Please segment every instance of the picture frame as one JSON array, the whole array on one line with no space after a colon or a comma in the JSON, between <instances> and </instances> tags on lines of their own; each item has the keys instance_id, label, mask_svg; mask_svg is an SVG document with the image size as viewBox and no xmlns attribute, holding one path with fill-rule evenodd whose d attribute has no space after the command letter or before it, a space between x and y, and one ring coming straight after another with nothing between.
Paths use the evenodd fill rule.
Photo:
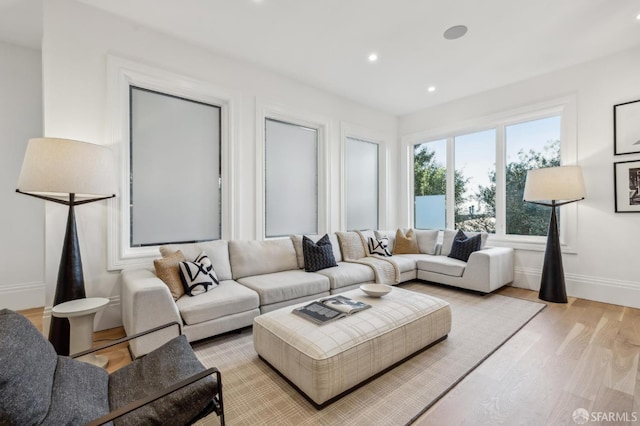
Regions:
<instances>
[{"instance_id":1,"label":"picture frame","mask_svg":"<svg viewBox=\"0 0 640 426\"><path fill-rule=\"evenodd\" d=\"M640 213L640 160L633 160L629 161L618 162L614 163L614 181L615 213Z\"/></svg>"},{"instance_id":2,"label":"picture frame","mask_svg":"<svg viewBox=\"0 0 640 426\"><path fill-rule=\"evenodd\" d=\"M640 153L640 100L623 103L614 105L613 109L614 125L614 155L622 155L627 154Z\"/></svg>"}]
</instances>

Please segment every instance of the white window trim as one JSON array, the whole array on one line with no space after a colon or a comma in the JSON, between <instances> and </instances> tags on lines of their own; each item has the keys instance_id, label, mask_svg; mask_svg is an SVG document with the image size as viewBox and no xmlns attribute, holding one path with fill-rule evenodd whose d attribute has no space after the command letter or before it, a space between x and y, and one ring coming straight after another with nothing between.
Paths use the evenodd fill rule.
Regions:
<instances>
[{"instance_id":1,"label":"white window trim","mask_svg":"<svg viewBox=\"0 0 640 426\"><path fill-rule=\"evenodd\" d=\"M361 126L341 121L340 126L341 133L340 140L340 229L347 230L346 193L346 148L347 138L351 138L373 143L378 145L378 229L388 229L387 207L388 197L388 171L389 157L388 146L383 135Z\"/></svg>"},{"instance_id":2,"label":"white window trim","mask_svg":"<svg viewBox=\"0 0 640 426\"><path fill-rule=\"evenodd\" d=\"M504 173L506 158L504 147L505 134L504 130L505 126L557 115L561 115L561 165L570 165L577 164L577 100L575 95L567 96L495 114L474 118L455 125L408 134L401 137L401 144L403 151L403 166L407 184L403 191L406 196L407 213L406 218L408 224L414 224L414 210L411 206L414 200L413 149L416 144L430 141L447 140L447 170L453 170L455 162L453 140L453 136L468 134L494 128L496 129L496 218L497 226L496 233L489 236L489 245L506 246L524 250L544 251L547 237L543 236L521 236L505 234L505 177ZM560 222L560 234L562 251L566 253L577 253L578 203L572 203L561 207ZM447 227L453 227L454 197L447 197ZM453 173L447 173L447 194L453 194L454 178Z\"/></svg>"},{"instance_id":3,"label":"white window trim","mask_svg":"<svg viewBox=\"0 0 640 426\"><path fill-rule=\"evenodd\" d=\"M317 130L318 150L318 213L317 233L321 235L328 232L331 207L328 188L330 175L329 168L330 149L329 138L331 131L331 122L328 118L315 114L301 111L297 108L291 107L272 101L256 98L256 218L256 235L262 239L277 239L286 237L266 237L266 232L265 165L265 119L272 119Z\"/></svg>"},{"instance_id":4,"label":"white window trim","mask_svg":"<svg viewBox=\"0 0 640 426\"><path fill-rule=\"evenodd\" d=\"M237 92L211 85L205 82L147 65L135 62L107 54L107 90L108 134L106 139L116 153L118 177L119 196L109 201L108 218L108 259L107 264L108 270L120 270L131 265L145 264L158 255L158 246L130 247L130 212L128 207L130 203L129 186L130 167L129 102L129 86L134 86L215 105L221 107L221 150L222 182L221 239L232 239L235 235L234 208L234 184L235 178L233 172L235 139L239 128L238 106L240 97Z\"/></svg>"}]
</instances>

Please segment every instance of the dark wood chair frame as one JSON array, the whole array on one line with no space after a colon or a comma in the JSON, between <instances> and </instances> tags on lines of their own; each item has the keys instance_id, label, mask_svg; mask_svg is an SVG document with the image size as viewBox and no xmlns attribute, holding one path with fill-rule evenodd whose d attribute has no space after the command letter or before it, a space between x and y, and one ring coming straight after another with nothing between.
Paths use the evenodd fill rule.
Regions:
<instances>
[{"instance_id":1,"label":"dark wood chair frame","mask_svg":"<svg viewBox=\"0 0 640 426\"><path fill-rule=\"evenodd\" d=\"M203 410L193 419L188 424L192 424L201 419L214 412L220 419L221 426L225 426L221 373L217 368L210 368L191 376L168 387L155 392L144 398L132 402L90 422L86 426L94 426L107 423L152 402L157 400L206 377L215 373L217 382L216 389L216 394ZM91 353L102 350L169 327L178 326L178 335L182 334L181 325L177 322L173 322L142 332L115 340L100 347L87 350L71 355L71 358L78 358Z\"/></svg>"}]
</instances>

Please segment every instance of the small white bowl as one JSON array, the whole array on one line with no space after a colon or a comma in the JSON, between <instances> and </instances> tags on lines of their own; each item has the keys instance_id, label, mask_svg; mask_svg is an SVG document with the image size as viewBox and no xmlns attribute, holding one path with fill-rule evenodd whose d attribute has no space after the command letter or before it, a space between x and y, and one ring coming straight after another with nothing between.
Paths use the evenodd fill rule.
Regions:
<instances>
[{"instance_id":1,"label":"small white bowl","mask_svg":"<svg viewBox=\"0 0 640 426\"><path fill-rule=\"evenodd\" d=\"M391 286L383 284L364 284L359 286L363 292L372 297L381 297L391 292L392 288Z\"/></svg>"}]
</instances>

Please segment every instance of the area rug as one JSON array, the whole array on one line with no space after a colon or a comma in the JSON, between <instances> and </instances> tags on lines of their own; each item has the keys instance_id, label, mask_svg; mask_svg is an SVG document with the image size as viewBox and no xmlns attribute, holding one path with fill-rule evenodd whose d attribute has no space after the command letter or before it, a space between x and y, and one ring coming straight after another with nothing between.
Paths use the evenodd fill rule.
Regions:
<instances>
[{"instance_id":1,"label":"area rug","mask_svg":"<svg viewBox=\"0 0 640 426\"><path fill-rule=\"evenodd\" d=\"M217 367L222 372L225 418L228 425L367 425L375 424L396 425L410 424L495 351L544 308L544 304L493 294L484 296L455 289L416 282L400 285L406 289L431 295L449 301L452 311L452 329L447 339L412 358L321 410L315 408L289 384L258 357L253 348L251 329L246 329L241 332L199 342L193 345L198 358L208 367ZM200 421L198 425L218 425L218 418L211 416Z\"/></svg>"}]
</instances>

